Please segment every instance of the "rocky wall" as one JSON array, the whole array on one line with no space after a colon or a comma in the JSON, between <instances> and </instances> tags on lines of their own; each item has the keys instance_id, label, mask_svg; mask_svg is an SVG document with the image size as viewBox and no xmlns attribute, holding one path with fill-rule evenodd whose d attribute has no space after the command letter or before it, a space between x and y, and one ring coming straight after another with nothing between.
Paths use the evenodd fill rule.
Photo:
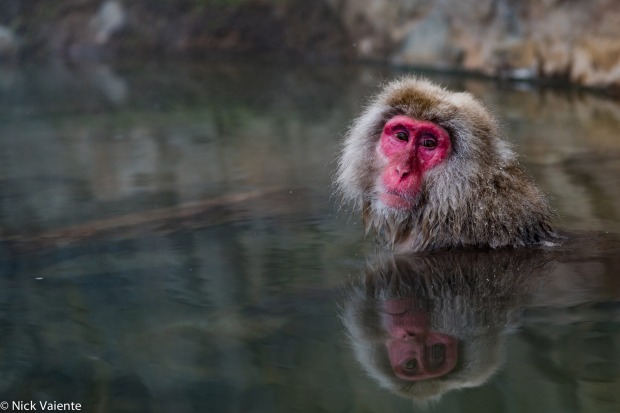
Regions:
<instances>
[{"instance_id":1,"label":"rocky wall","mask_svg":"<svg viewBox=\"0 0 620 413\"><path fill-rule=\"evenodd\" d=\"M13 60L35 56L52 56L76 60L139 54L210 56L219 53L284 54L313 59L359 59L386 62L397 65L444 70L458 70L514 79L549 79L620 92L620 8L615 0L312 0L161 0L154 2L147 0L5 0L0 5L0 60Z\"/></svg>"},{"instance_id":2,"label":"rocky wall","mask_svg":"<svg viewBox=\"0 0 620 413\"><path fill-rule=\"evenodd\" d=\"M329 0L332 7L338 10L351 36L356 42L357 57L384 60L400 65L470 71L492 76L522 79L560 79L591 87L620 89L620 8L615 0Z\"/></svg>"}]
</instances>

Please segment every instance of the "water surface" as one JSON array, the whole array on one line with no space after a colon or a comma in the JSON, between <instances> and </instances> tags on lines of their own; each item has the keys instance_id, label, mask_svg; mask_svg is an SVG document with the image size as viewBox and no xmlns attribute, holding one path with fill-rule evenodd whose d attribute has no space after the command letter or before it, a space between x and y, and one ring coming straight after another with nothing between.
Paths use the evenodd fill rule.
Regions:
<instances>
[{"instance_id":1,"label":"water surface","mask_svg":"<svg viewBox=\"0 0 620 413\"><path fill-rule=\"evenodd\" d=\"M508 288L509 305L490 302L482 312L506 317L504 328L489 324L486 334L497 338L497 358L485 380L458 391L448 391L425 409L383 386L361 364L340 320L348 286L376 266L375 245L364 238L357 216L339 207L330 185L339 138L377 83L399 74L378 67L233 63L126 64L117 66L1 68L0 83L0 400L79 402L87 412L374 412L423 410L465 412L616 412L620 410L620 312L619 249L604 237L620 233L620 104L584 93L446 76L433 76L447 87L474 92L501 116L507 138L522 156L522 162L552 199L564 228L586 234L586 240L564 254L520 259L518 255L493 261L480 272L511 274L533 259L538 281L533 289ZM479 286L480 278L464 297L463 306L478 311L478 290L501 296L497 289ZM469 261L449 259L451 269L472 268ZM422 266L412 273L419 276L433 270Z\"/></svg>"}]
</instances>

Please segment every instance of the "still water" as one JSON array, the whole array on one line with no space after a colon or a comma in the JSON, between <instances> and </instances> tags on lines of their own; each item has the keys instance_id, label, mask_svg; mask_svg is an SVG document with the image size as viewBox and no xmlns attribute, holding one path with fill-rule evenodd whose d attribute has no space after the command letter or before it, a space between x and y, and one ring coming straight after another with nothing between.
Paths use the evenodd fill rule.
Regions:
<instances>
[{"instance_id":1,"label":"still water","mask_svg":"<svg viewBox=\"0 0 620 413\"><path fill-rule=\"evenodd\" d=\"M474 93L501 115L507 138L521 155L523 164L553 200L562 227L579 235L581 240L557 251L512 251L397 258L378 252L371 239L365 239L357 216L339 206L330 186L340 136L376 84L399 73L378 67L269 65L240 62L63 67L0 68L0 401L79 403L86 412L620 412L620 246L611 239L620 232L620 103L586 93L448 76L430 76L447 86ZM427 382L403 383L390 371L385 330L411 321L452 338L429 353L439 364L449 358L456 365L450 373Z\"/></svg>"}]
</instances>

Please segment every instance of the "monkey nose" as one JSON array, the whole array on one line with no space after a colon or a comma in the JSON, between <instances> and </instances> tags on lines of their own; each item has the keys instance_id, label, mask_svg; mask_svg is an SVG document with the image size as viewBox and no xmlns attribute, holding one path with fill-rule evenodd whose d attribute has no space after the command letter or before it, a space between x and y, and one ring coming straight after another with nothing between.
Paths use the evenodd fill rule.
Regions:
<instances>
[{"instance_id":1,"label":"monkey nose","mask_svg":"<svg viewBox=\"0 0 620 413\"><path fill-rule=\"evenodd\" d=\"M409 165L407 164L399 164L401 165L396 165L395 170L399 178L405 178L410 173L411 169Z\"/></svg>"},{"instance_id":2,"label":"monkey nose","mask_svg":"<svg viewBox=\"0 0 620 413\"><path fill-rule=\"evenodd\" d=\"M394 332L393 336L399 339L410 342L417 342L421 340L421 337L420 332L409 331L405 328L399 327Z\"/></svg>"}]
</instances>

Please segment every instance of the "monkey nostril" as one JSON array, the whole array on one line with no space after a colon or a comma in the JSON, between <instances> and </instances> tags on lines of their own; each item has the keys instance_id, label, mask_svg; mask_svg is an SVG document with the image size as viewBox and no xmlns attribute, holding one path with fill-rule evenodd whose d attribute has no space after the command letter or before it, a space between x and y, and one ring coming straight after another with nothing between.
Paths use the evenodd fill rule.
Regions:
<instances>
[{"instance_id":1,"label":"monkey nostril","mask_svg":"<svg viewBox=\"0 0 620 413\"><path fill-rule=\"evenodd\" d=\"M405 178L410 172L410 168L406 166L397 166L396 169L396 171L399 177L401 178Z\"/></svg>"}]
</instances>

